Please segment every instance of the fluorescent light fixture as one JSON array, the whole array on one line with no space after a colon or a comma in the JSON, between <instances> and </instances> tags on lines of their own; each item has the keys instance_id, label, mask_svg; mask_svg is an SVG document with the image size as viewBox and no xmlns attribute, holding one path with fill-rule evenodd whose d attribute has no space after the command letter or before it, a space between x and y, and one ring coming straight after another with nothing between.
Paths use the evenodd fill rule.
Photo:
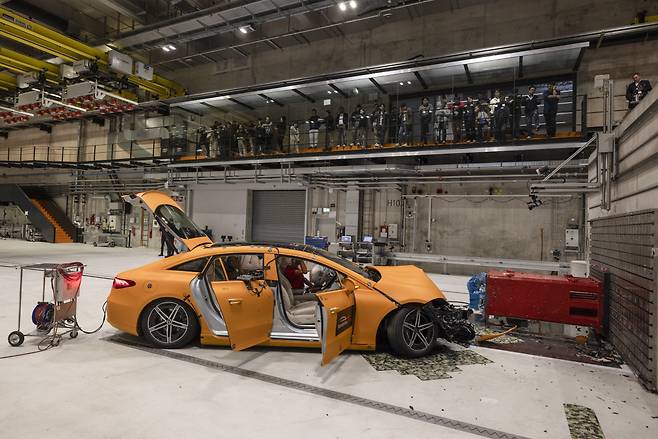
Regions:
<instances>
[{"instance_id":1,"label":"fluorescent light fixture","mask_svg":"<svg viewBox=\"0 0 658 439\"><path fill-rule=\"evenodd\" d=\"M407 84L410 85L413 83L411 81L407 81Z\"/></svg>"},{"instance_id":2,"label":"fluorescent light fixture","mask_svg":"<svg viewBox=\"0 0 658 439\"><path fill-rule=\"evenodd\" d=\"M249 25L245 25L241 26L238 28L241 33L246 34L252 32L256 31L255 30L254 26L251 24L247 24Z\"/></svg>"},{"instance_id":3,"label":"fluorescent light fixture","mask_svg":"<svg viewBox=\"0 0 658 439\"><path fill-rule=\"evenodd\" d=\"M354 94L359 94L359 90L358 88L354 88Z\"/></svg>"},{"instance_id":4,"label":"fluorescent light fixture","mask_svg":"<svg viewBox=\"0 0 658 439\"><path fill-rule=\"evenodd\" d=\"M328 94L332 94L332 91L330 90L328 90Z\"/></svg>"},{"instance_id":5,"label":"fluorescent light fixture","mask_svg":"<svg viewBox=\"0 0 658 439\"><path fill-rule=\"evenodd\" d=\"M355 9L357 8L357 2L354 0L350 0L349 3L350 8Z\"/></svg>"},{"instance_id":6,"label":"fluorescent light fixture","mask_svg":"<svg viewBox=\"0 0 658 439\"><path fill-rule=\"evenodd\" d=\"M404 82L400 82L399 85L403 86L404 84Z\"/></svg>"},{"instance_id":7,"label":"fluorescent light fixture","mask_svg":"<svg viewBox=\"0 0 658 439\"><path fill-rule=\"evenodd\" d=\"M166 46L170 49L168 50L174 51L176 50L176 46L173 45L173 44L169 44Z\"/></svg>"},{"instance_id":8,"label":"fluorescent light fixture","mask_svg":"<svg viewBox=\"0 0 658 439\"><path fill-rule=\"evenodd\" d=\"M164 46L162 46L162 50L165 52L169 52L172 50L166 45Z\"/></svg>"},{"instance_id":9,"label":"fluorescent light fixture","mask_svg":"<svg viewBox=\"0 0 658 439\"><path fill-rule=\"evenodd\" d=\"M342 1L338 3L338 6L341 11L346 11L347 9L347 3L343 1Z\"/></svg>"},{"instance_id":10,"label":"fluorescent light fixture","mask_svg":"<svg viewBox=\"0 0 658 439\"><path fill-rule=\"evenodd\" d=\"M104 91L100 91L100 94L105 95L99 98L101 99L105 97L110 97L127 103L132 105L136 105L140 104L138 102L122 96L114 93L109 92L102 90Z\"/></svg>"},{"instance_id":11,"label":"fluorescent light fixture","mask_svg":"<svg viewBox=\"0 0 658 439\"><path fill-rule=\"evenodd\" d=\"M32 113L27 112L15 109L10 107L0 106L0 111L7 111L18 114L32 117L35 115Z\"/></svg>"}]
</instances>

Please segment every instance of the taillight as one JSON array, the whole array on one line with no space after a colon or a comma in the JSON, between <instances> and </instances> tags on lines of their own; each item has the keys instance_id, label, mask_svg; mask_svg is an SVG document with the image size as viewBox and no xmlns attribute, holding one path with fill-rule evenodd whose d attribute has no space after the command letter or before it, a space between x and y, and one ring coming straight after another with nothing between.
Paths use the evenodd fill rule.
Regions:
<instances>
[{"instance_id":1,"label":"taillight","mask_svg":"<svg viewBox=\"0 0 658 439\"><path fill-rule=\"evenodd\" d=\"M115 289L119 289L131 287L137 284L134 281L115 277L113 281L113 286L111 286Z\"/></svg>"}]
</instances>

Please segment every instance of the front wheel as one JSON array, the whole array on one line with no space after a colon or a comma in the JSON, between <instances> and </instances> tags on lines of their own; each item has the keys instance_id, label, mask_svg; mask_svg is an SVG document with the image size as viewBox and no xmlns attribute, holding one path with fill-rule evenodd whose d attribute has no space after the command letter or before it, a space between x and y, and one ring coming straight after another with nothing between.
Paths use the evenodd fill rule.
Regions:
<instances>
[{"instance_id":1,"label":"front wheel","mask_svg":"<svg viewBox=\"0 0 658 439\"><path fill-rule=\"evenodd\" d=\"M142 335L148 340L151 345L162 348L179 348L183 347L192 341L199 331L199 325L195 315L191 307L185 303L179 300L166 298L157 300L148 305L145 309L140 320L140 326Z\"/></svg>"},{"instance_id":2,"label":"front wheel","mask_svg":"<svg viewBox=\"0 0 658 439\"><path fill-rule=\"evenodd\" d=\"M390 345L394 352L400 356L414 358L424 356L431 352L435 345L437 332L436 326L430 315L422 310L422 306L406 306L399 309L393 316L388 323L387 328L387 337Z\"/></svg>"}]
</instances>

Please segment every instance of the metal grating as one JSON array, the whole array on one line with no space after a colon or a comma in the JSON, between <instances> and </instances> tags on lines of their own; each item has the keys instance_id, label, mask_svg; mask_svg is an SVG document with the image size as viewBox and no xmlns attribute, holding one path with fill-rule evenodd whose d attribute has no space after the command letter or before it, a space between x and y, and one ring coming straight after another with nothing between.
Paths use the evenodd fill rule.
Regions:
<instances>
[{"instance_id":1,"label":"metal grating","mask_svg":"<svg viewBox=\"0 0 658 439\"><path fill-rule=\"evenodd\" d=\"M657 362L656 355L656 319L657 315L655 254L656 244L656 211L649 210L591 220L591 255L592 275L602 280L605 273L609 273L609 294L607 303L608 323L608 339L620 352L628 364L634 369L645 386L653 391L657 390L656 375Z\"/></svg>"}]
</instances>

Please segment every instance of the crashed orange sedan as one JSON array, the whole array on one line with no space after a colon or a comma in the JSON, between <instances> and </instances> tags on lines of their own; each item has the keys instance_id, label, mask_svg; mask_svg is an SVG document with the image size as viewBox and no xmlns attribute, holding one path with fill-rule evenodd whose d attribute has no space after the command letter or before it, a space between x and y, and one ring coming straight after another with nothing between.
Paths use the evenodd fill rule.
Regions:
<instances>
[{"instance_id":1,"label":"crashed orange sedan","mask_svg":"<svg viewBox=\"0 0 658 439\"><path fill-rule=\"evenodd\" d=\"M258 243L213 244L168 195L153 191L132 196L130 201L152 211L157 222L172 235L178 254L116 275L108 300L108 322L117 329L144 338L155 347L179 349L198 338L203 345L226 345L237 351L258 345L322 348L322 364L326 364L346 349L373 350L385 342L397 354L407 357L420 357L431 352L438 338L461 343L471 341L476 334L467 320L465 311L449 304L442 292L422 270L413 266L360 266L326 251L306 245Z\"/></svg>"}]
</instances>

